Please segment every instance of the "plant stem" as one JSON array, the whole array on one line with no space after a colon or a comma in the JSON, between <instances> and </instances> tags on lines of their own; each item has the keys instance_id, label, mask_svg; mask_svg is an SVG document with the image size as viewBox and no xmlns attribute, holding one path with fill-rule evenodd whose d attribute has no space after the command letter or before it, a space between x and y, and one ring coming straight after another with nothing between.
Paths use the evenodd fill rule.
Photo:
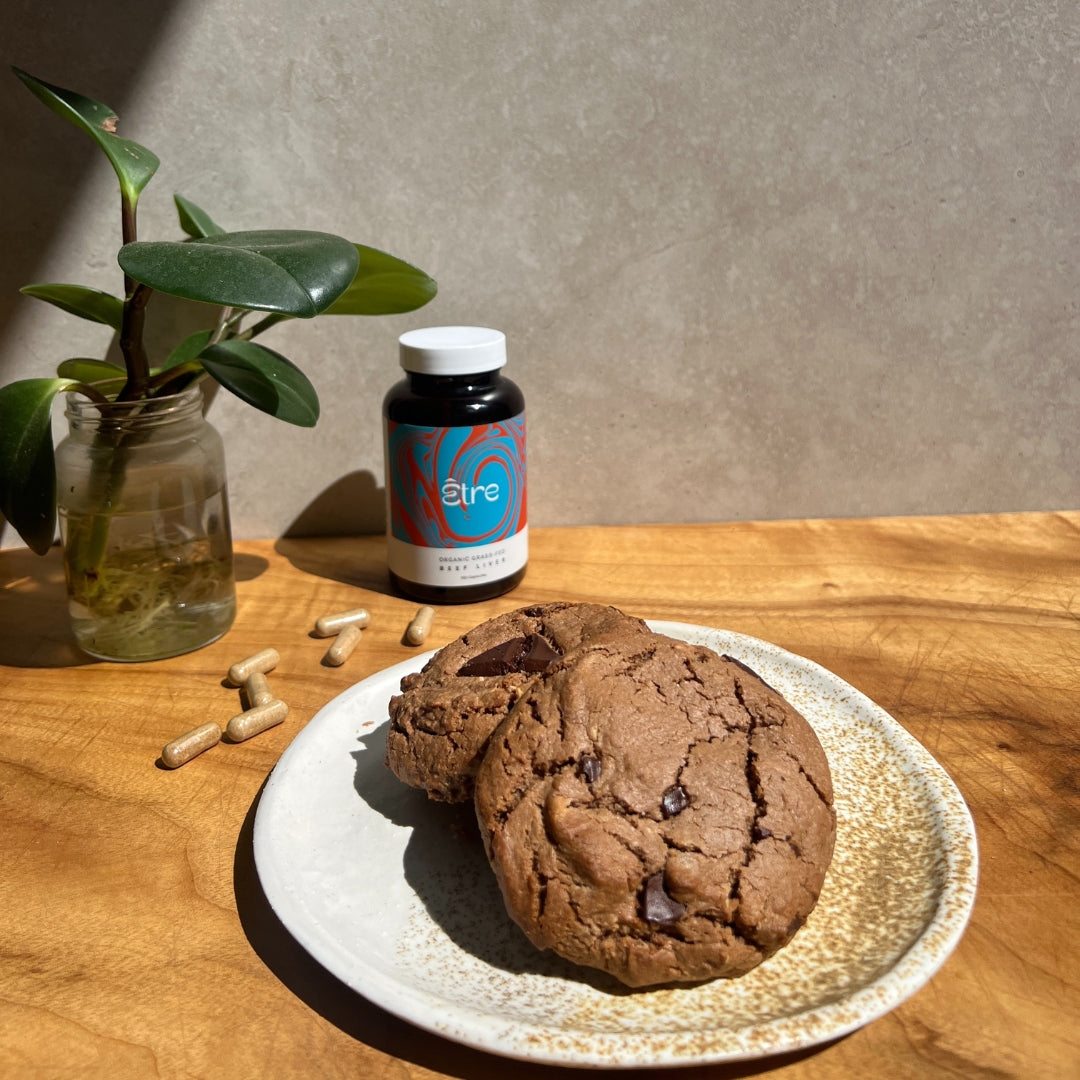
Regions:
<instances>
[{"instance_id":1,"label":"plant stem","mask_svg":"<svg viewBox=\"0 0 1080 1080\"><path fill-rule=\"evenodd\" d=\"M142 284L136 283L125 276L126 295L124 300L120 345L128 375L128 380L117 399L121 401L134 400L141 396L149 377L149 362L143 342L143 334L145 322L145 309L153 291Z\"/></svg>"},{"instance_id":2,"label":"plant stem","mask_svg":"<svg viewBox=\"0 0 1080 1080\"><path fill-rule=\"evenodd\" d=\"M288 317L279 313L271 313L237 336L245 340L249 340L260 333Z\"/></svg>"},{"instance_id":3,"label":"plant stem","mask_svg":"<svg viewBox=\"0 0 1080 1080\"><path fill-rule=\"evenodd\" d=\"M150 377L146 385L147 390L155 396L162 391L166 394L177 393L181 389L193 384L206 376L205 371L197 361L194 361L175 366ZM170 384L177 383L175 387Z\"/></svg>"},{"instance_id":4,"label":"plant stem","mask_svg":"<svg viewBox=\"0 0 1080 1080\"><path fill-rule=\"evenodd\" d=\"M238 312L234 307L226 307L221 310L218 322L209 341L209 345L215 345L224 338L232 325L247 313L242 309Z\"/></svg>"},{"instance_id":5,"label":"plant stem","mask_svg":"<svg viewBox=\"0 0 1080 1080\"><path fill-rule=\"evenodd\" d=\"M86 383L77 383L67 388L67 392L71 392L80 393L99 405L108 405L109 399L96 388Z\"/></svg>"},{"instance_id":6,"label":"plant stem","mask_svg":"<svg viewBox=\"0 0 1080 1080\"><path fill-rule=\"evenodd\" d=\"M107 402L100 411L102 418L93 435L93 450L106 450L105 458L92 459L88 476L89 494L87 502L90 512L80 517L79 528L70 531L65 544L67 564L74 580L96 580L105 554L112 519L111 510L124 482L127 461L130 453L129 444L132 438L123 419L110 419Z\"/></svg>"},{"instance_id":7,"label":"plant stem","mask_svg":"<svg viewBox=\"0 0 1080 1080\"><path fill-rule=\"evenodd\" d=\"M117 399L123 401L136 399L143 394L149 375L149 363L144 344L145 309L153 291L124 274L124 289L125 295L119 344L124 358L128 379ZM137 240L137 196L130 198L122 193L121 203L122 219L122 240L125 245Z\"/></svg>"}]
</instances>

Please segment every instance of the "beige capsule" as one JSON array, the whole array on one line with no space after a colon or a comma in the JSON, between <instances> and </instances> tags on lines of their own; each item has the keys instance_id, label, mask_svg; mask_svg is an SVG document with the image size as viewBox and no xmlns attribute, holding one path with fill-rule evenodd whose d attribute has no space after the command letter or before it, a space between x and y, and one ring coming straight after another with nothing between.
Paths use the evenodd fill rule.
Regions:
<instances>
[{"instance_id":1,"label":"beige capsule","mask_svg":"<svg viewBox=\"0 0 1080 1080\"><path fill-rule=\"evenodd\" d=\"M330 637L336 635L347 626L354 625L362 628L368 626L370 619L369 612L364 607L322 616L316 620L315 627L316 634L321 637Z\"/></svg>"},{"instance_id":2,"label":"beige capsule","mask_svg":"<svg viewBox=\"0 0 1080 1080\"><path fill-rule=\"evenodd\" d=\"M435 613L434 608L427 606L421 606L406 629L406 639L410 644L417 645L422 644L426 639L431 627Z\"/></svg>"},{"instance_id":3,"label":"beige capsule","mask_svg":"<svg viewBox=\"0 0 1080 1080\"><path fill-rule=\"evenodd\" d=\"M264 673L256 671L248 676L243 685L245 699L249 708L265 704L275 699Z\"/></svg>"},{"instance_id":4,"label":"beige capsule","mask_svg":"<svg viewBox=\"0 0 1080 1080\"><path fill-rule=\"evenodd\" d=\"M275 699L263 704L249 709L231 718L226 726L225 733L232 742L241 742L251 738L282 722L289 711L287 704L281 700Z\"/></svg>"},{"instance_id":5,"label":"beige capsule","mask_svg":"<svg viewBox=\"0 0 1080 1080\"><path fill-rule=\"evenodd\" d=\"M326 653L326 662L333 666L339 666L345 663L356 647L362 635L362 628L357 624L350 624L345 627L336 637Z\"/></svg>"},{"instance_id":6,"label":"beige capsule","mask_svg":"<svg viewBox=\"0 0 1080 1080\"><path fill-rule=\"evenodd\" d=\"M280 661L279 653L273 648L265 648L235 663L228 670L228 680L236 686L242 686L250 675L254 673L265 673L274 669Z\"/></svg>"},{"instance_id":7,"label":"beige capsule","mask_svg":"<svg viewBox=\"0 0 1080 1080\"><path fill-rule=\"evenodd\" d=\"M209 721L171 741L161 751L161 761L167 768L174 769L186 763L217 744L222 739L222 728L215 722Z\"/></svg>"}]
</instances>

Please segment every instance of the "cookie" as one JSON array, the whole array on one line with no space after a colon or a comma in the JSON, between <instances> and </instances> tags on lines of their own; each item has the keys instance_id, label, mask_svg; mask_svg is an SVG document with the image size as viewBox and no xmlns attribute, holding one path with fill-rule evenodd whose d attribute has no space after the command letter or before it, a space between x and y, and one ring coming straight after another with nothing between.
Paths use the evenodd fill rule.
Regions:
<instances>
[{"instance_id":1,"label":"cookie","mask_svg":"<svg viewBox=\"0 0 1080 1080\"><path fill-rule=\"evenodd\" d=\"M490 619L444 647L419 672L406 676L401 683L401 694L391 699L385 764L405 783L425 790L432 799L450 802L466 801L472 796L473 778L492 731L503 720L524 689L551 662L587 643L610 642L650 634L645 622L606 605L560 602L525 607Z\"/></svg>"},{"instance_id":2,"label":"cookie","mask_svg":"<svg viewBox=\"0 0 1080 1080\"><path fill-rule=\"evenodd\" d=\"M707 649L655 636L628 644L587 648L553 665L534 679L490 741L475 783L475 807L484 842L510 914L539 949L550 949L576 963L602 969L632 987L743 975L788 942L816 904L836 838L829 763L810 725L783 697L742 664Z\"/></svg>"}]
</instances>

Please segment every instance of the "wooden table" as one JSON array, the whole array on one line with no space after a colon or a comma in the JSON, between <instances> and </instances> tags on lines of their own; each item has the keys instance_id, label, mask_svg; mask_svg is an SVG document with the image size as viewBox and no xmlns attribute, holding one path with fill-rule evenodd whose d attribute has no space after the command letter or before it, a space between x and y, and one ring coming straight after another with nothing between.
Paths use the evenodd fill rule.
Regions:
<instances>
[{"instance_id":1,"label":"wooden table","mask_svg":"<svg viewBox=\"0 0 1080 1080\"><path fill-rule=\"evenodd\" d=\"M0 559L0 1076L16 1078L288 1078L569 1077L585 1072L513 1063L417 1031L344 988L293 942L262 897L251 850L252 821L261 786L285 747L319 708L351 684L412 654L401 635L416 605L388 594L382 539L368 537L238 543L239 618L223 640L194 654L156 663L121 665L90 662L69 643L59 559L9 550ZM961 945L928 985L891 1013L844 1039L803 1053L749 1063L652 1072L653 1076L915 1077L1074 1077L1080 1074L1080 613L1080 512L901 519L534 530L529 576L514 594L486 604L439 609L429 644L439 646L484 618L526 603L559 598L613 603L634 614L722 627L760 637L824 665L889 711L945 765L971 806L980 841L981 879L974 915ZM208 717L225 721L237 708L237 693L222 682L229 663L269 644L282 654L272 687L292 708L286 723L244 744L219 746L175 772L157 764L162 744ZM309 634L319 614L362 605L373 615L359 649L341 669L321 664L327 643Z\"/></svg>"}]
</instances>

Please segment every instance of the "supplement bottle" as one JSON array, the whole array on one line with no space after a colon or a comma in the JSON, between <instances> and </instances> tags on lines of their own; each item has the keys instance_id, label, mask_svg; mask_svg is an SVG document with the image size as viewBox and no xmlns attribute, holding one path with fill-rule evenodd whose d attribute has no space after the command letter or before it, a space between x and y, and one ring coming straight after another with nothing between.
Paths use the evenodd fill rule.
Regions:
<instances>
[{"instance_id":1,"label":"supplement bottle","mask_svg":"<svg viewBox=\"0 0 1080 1080\"><path fill-rule=\"evenodd\" d=\"M451 326L420 329L404 333L399 340L400 363L407 376L391 388L383 402L387 505L388 563L392 585L405 596L431 603L479 602L513 589L524 577L528 555L527 535L524 397L518 387L499 373L506 362L505 336L497 329Z\"/></svg>"}]
</instances>

